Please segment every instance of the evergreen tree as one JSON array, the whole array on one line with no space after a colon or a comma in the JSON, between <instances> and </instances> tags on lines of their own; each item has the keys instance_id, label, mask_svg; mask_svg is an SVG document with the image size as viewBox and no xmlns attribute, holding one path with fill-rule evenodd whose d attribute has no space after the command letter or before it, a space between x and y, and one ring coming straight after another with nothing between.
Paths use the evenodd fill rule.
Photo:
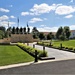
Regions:
<instances>
[{"instance_id":1,"label":"evergreen tree","mask_svg":"<svg viewBox=\"0 0 75 75\"><path fill-rule=\"evenodd\" d=\"M26 34L26 27L23 28L24 34Z\"/></svg>"},{"instance_id":2,"label":"evergreen tree","mask_svg":"<svg viewBox=\"0 0 75 75\"><path fill-rule=\"evenodd\" d=\"M30 28L28 26L28 30L27 32L29 35L30 31Z\"/></svg>"},{"instance_id":3,"label":"evergreen tree","mask_svg":"<svg viewBox=\"0 0 75 75\"><path fill-rule=\"evenodd\" d=\"M64 32L67 39L69 39L70 35L71 31L70 33L70 28L67 26L64 27Z\"/></svg>"},{"instance_id":4,"label":"evergreen tree","mask_svg":"<svg viewBox=\"0 0 75 75\"><path fill-rule=\"evenodd\" d=\"M39 33L39 36L40 40L43 40L45 37L44 33Z\"/></svg>"},{"instance_id":5,"label":"evergreen tree","mask_svg":"<svg viewBox=\"0 0 75 75\"><path fill-rule=\"evenodd\" d=\"M59 39L59 36L63 34L63 28L61 27L59 28L58 29L58 30L56 34L56 38Z\"/></svg>"},{"instance_id":6,"label":"evergreen tree","mask_svg":"<svg viewBox=\"0 0 75 75\"><path fill-rule=\"evenodd\" d=\"M16 34L19 34L19 28L17 26L16 30Z\"/></svg>"},{"instance_id":7,"label":"evergreen tree","mask_svg":"<svg viewBox=\"0 0 75 75\"><path fill-rule=\"evenodd\" d=\"M47 40L51 40L55 37L54 36L51 31L47 36Z\"/></svg>"},{"instance_id":8,"label":"evergreen tree","mask_svg":"<svg viewBox=\"0 0 75 75\"><path fill-rule=\"evenodd\" d=\"M23 28L21 26L20 30L20 34L23 34Z\"/></svg>"},{"instance_id":9,"label":"evergreen tree","mask_svg":"<svg viewBox=\"0 0 75 75\"><path fill-rule=\"evenodd\" d=\"M12 34L15 34L16 32L16 30L14 26L12 29Z\"/></svg>"},{"instance_id":10,"label":"evergreen tree","mask_svg":"<svg viewBox=\"0 0 75 75\"><path fill-rule=\"evenodd\" d=\"M0 31L1 29L4 33L5 31L5 27L1 26L0 27Z\"/></svg>"},{"instance_id":11,"label":"evergreen tree","mask_svg":"<svg viewBox=\"0 0 75 75\"><path fill-rule=\"evenodd\" d=\"M33 38L35 38L35 39L39 37L39 32L36 27L33 27L32 32Z\"/></svg>"}]
</instances>

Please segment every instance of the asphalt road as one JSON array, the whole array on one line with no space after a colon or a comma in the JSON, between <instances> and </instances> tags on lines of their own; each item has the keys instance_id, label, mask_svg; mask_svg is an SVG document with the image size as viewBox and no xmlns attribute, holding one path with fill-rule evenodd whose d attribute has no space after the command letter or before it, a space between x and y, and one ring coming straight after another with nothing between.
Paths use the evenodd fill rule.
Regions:
<instances>
[{"instance_id":1,"label":"asphalt road","mask_svg":"<svg viewBox=\"0 0 75 75\"><path fill-rule=\"evenodd\" d=\"M32 64L25 66L14 68L8 69L0 70L0 75L45 75L50 74L48 75L52 74L54 75L58 74L56 75L61 74L59 75L65 74L70 75L74 74L75 75L75 59L71 59L73 60L65 60L61 61L49 62L37 64Z\"/></svg>"}]
</instances>

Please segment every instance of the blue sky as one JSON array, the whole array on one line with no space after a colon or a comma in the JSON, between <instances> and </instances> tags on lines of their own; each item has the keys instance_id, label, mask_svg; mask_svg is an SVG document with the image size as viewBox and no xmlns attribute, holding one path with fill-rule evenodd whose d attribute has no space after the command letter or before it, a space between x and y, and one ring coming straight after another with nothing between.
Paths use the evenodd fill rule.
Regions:
<instances>
[{"instance_id":1,"label":"blue sky","mask_svg":"<svg viewBox=\"0 0 75 75\"><path fill-rule=\"evenodd\" d=\"M19 16L19 27L26 27L27 25L27 21L28 23L28 24L31 29L31 31L33 27L37 27L37 29L41 32L56 32L59 27L61 26L65 27L63 26L69 26L71 30L75 30L75 0L0 0L0 26L4 26L6 27L8 26L8 22L9 20L9 24L12 28L13 26L17 27L18 26L17 23L17 19Z\"/></svg>"}]
</instances>

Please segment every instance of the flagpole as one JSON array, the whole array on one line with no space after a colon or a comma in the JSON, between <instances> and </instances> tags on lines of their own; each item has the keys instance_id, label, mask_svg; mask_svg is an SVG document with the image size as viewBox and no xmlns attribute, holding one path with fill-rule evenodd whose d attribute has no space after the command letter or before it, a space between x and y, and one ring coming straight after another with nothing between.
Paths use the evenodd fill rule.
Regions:
<instances>
[{"instance_id":1,"label":"flagpole","mask_svg":"<svg viewBox=\"0 0 75 75\"><path fill-rule=\"evenodd\" d=\"M17 18L18 26L19 28L19 17Z\"/></svg>"},{"instance_id":2,"label":"flagpole","mask_svg":"<svg viewBox=\"0 0 75 75\"><path fill-rule=\"evenodd\" d=\"M28 21L27 24L27 29L29 26L28 25Z\"/></svg>"}]
</instances>

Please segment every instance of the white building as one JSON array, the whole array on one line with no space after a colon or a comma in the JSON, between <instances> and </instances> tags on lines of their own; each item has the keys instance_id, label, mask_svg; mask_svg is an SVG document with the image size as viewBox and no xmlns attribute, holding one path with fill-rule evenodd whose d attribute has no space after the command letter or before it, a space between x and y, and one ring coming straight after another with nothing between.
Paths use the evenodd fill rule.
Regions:
<instances>
[{"instance_id":1,"label":"white building","mask_svg":"<svg viewBox=\"0 0 75 75\"><path fill-rule=\"evenodd\" d=\"M70 38L75 38L75 30L71 30L71 33Z\"/></svg>"}]
</instances>

